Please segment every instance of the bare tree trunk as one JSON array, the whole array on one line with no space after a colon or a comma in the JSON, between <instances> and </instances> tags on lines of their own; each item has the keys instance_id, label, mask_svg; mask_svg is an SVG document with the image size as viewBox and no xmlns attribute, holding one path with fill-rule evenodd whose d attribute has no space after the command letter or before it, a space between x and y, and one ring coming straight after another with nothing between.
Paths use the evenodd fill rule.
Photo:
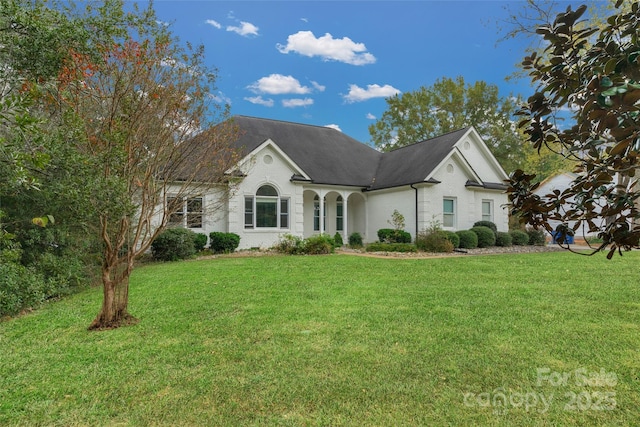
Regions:
<instances>
[{"instance_id":1,"label":"bare tree trunk","mask_svg":"<svg viewBox=\"0 0 640 427\"><path fill-rule=\"evenodd\" d=\"M100 312L88 328L90 330L98 330L111 329L126 325L135 324L138 320L128 313L128 299L129 277L132 270L132 263L127 260L118 259L116 265L111 265L107 262L104 263L102 269L103 293L103 303Z\"/></svg>"}]
</instances>

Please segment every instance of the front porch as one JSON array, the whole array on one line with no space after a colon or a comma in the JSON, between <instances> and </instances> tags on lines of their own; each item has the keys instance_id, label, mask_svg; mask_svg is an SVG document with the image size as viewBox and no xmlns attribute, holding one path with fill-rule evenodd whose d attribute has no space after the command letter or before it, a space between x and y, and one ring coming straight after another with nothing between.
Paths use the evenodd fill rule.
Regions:
<instances>
[{"instance_id":1,"label":"front porch","mask_svg":"<svg viewBox=\"0 0 640 427\"><path fill-rule=\"evenodd\" d=\"M303 234L304 238L319 234L326 234L332 236L339 232L346 243L350 234L357 232L366 240L367 213L366 208L366 199L361 191L347 190L328 190L320 188L304 189L303 196L303 215L304 219Z\"/></svg>"}]
</instances>

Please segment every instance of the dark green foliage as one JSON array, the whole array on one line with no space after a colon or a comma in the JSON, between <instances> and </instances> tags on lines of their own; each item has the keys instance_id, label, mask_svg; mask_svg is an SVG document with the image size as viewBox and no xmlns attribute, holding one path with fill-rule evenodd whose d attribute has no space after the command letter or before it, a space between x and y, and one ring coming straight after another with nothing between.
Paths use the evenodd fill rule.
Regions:
<instances>
[{"instance_id":1,"label":"dark green foliage","mask_svg":"<svg viewBox=\"0 0 640 427\"><path fill-rule=\"evenodd\" d=\"M181 228L169 228L160 234L154 241L151 246L153 258L160 261L174 261L189 258L195 254L195 248L194 241L195 233L189 229Z\"/></svg>"},{"instance_id":2,"label":"dark green foliage","mask_svg":"<svg viewBox=\"0 0 640 427\"><path fill-rule=\"evenodd\" d=\"M371 243L366 246L366 251L369 252L417 252L418 248L414 244L406 243L386 243L374 242L376 243Z\"/></svg>"},{"instance_id":3,"label":"dark green foliage","mask_svg":"<svg viewBox=\"0 0 640 427\"><path fill-rule=\"evenodd\" d=\"M471 231L475 233L478 237L478 248L484 248L494 246L496 242L496 236L490 228L482 226L471 227Z\"/></svg>"},{"instance_id":4,"label":"dark green foliage","mask_svg":"<svg viewBox=\"0 0 640 427\"><path fill-rule=\"evenodd\" d=\"M446 230L447 231L442 231L445 233L445 237L452 243L454 249L455 248L459 248L460 246L460 239L459 235L455 232Z\"/></svg>"},{"instance_id":5,"label":"dark green foliage","mask_svg":"<svg viewBox=\"0 0 640 427\"><path fill-rule=\"evenodd\" d=\"M529 236L526 232L519 230L513 230L508 233L511 235L513 245L517 245L519 246L523 245L527 245L529 241Z\"/></svg>"},{"instance_id":6,"label":"dark green foliage","mask_svg":"<svg viewBox=\"0 0 640 427\"><path fill-rule=\"evenodd\" d=\"M444 252L452 252L454 248L453 243L448 238L447 234L441 230L428 230L420 232L416 237L415 244L419 250L427 252L435 252L439 253Z\"/></svg>"},{"instance_id":7,"label":"dark green foliage","mask_svg":"<svg viewBox=\"0 0 640 427\"><path fill-rule=\"evenodd\" d=\"M194 237L194 247L196 251L197 252L201 252L205 247L207 243L208 238L207 238L206 234L201 233L197 233Z\"/></svg>"},{"instance_id":8,"label":"dark green foliage","mask_svg":"<svg viewBox=\"0 0 640 427\"><path fill-rule=\"evenodd\" d=\"M382 243L411 243L411 234L403 230L391 229L379 229L377 233L379 241Z\"/></svg>"},{"instance_id":9,"label":"dark green foliage","mask_svg":"<svg viewBox=\"0 0 640 427\"><path fill-rule=\"evenodd\" d=\"M490 228L494 233L495 235L498 232L496 224L490 221L486 221L482 220L484 221L478 221L475 223L474 223L473 227L483 226L484 227Z\"/></svg>"},{"instance_id":10,"label":"dark green foliage","mask_svg":"<svg viewBox=\"0 0 640 427\"><path fill-rule=\"evenodd\" d=\"M462 230L455 232L458 236L460 241L459 248L466 249L473 249L478 247L478 236L473 231L469 230Z\"/></svg>"},{"instance_id":11,"label":"dark green foliage","mask_svg":"<svg viewBox=\"0 0 640 427\"><path fill-rule=\"evenodd\" d=\"M9 315L13 315L26 308L34 307L46 300L47 288L44 277L32 268L28 268L16 262L8 262L2 261L0 264L0 316Z\"/></svg>"},{"instance_id":12,"label":"dark green foliage","mask_svg":"<svg viewBox=\"0 0 640 427\"><path fill-rule=\"evenodd\" d=\"M336 248L342 247L344 244L343 239L341 233L337 232L336 232L333 238L335 245Z\"/></svg>"},{"instance_id":13,"label":"dark green foliage","mask_svg":"<svg viewBox=\"0 0 640 427\"><path fill-rule=\"evenodd\" d=\"M209 248L215 253L230 253L234 252L239 245L240 240L240 236L234 233L216 232L211 232L209 235L210 239L210 243Z\"/></svg>"},{"instance_id":14,"label":"dark green foliage","mask_svg":"<svg viewBox=\"0 0 640 427\"><path fill-rule=\"evenodd\" d=\"M505 247L512 246L512 238L510 234L506 232L497 232L496 235L495 245L501 247Z\"/></svg>"},{"instance_id":15,"label":"dark green foliage","mask_svg":"<svg viewBox=\"0 0 640 427\"><path fill-rule=\"evenodd\" d=\"M349 246L352 248L361 248L363 245L363 241L362 236L357 232L353 232L349 237Z\"/></svg>"},{"instance_id":16,"label":"dark green foliage","mask_svg":"<svg viewBox=\"0 0 640 427\"><path fill-rule=\"evenodd\" d=\"M320 235L312 236L306 239L305 240L305 253L311 255L325 254L334 253L335 243L333 239L327 235L322 234Z\"/></svg>"},{"instance_id":17,"label":"dark green foliage","mask_svg":"<svg viewBox=\"0 0 640 427\"><path fill-rule=\"evenodd\" d=\"M546 243L546 236L544 230L541 229L527 228L526 234L527 232L529 238L528 243L529 245L544 246Z\"/></svg>"}]
</instances>

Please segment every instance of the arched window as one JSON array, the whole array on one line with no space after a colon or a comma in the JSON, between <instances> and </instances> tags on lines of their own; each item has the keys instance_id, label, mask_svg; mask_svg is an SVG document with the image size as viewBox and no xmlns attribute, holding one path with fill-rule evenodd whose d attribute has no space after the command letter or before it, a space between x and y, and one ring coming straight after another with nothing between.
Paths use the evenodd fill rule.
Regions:
<instances>
[{"instance_id":1,"label":"arched window","mask_svg":"<svg viewBox=\"0 0 640 427\"><path fill-rule=\"evenodd\" d=\"M256 196L245 196L245 228L289 228L289 198L280 197L276 189L270 185L262 185L256 192Z\"/></svg>"},{"instance_id":2,"label":"arched window","mask_svg":"<svg viewBox=\"0 0 640 427\"><path fill-rule=\"evenodd\" d=\"M320 200L317 194L314 198L314 231L320 231ZM323 227L326 231L326 212L327 206L326 201L326 197L322 200L324 201L323 208Z\"/></svg>"}]
</instances>

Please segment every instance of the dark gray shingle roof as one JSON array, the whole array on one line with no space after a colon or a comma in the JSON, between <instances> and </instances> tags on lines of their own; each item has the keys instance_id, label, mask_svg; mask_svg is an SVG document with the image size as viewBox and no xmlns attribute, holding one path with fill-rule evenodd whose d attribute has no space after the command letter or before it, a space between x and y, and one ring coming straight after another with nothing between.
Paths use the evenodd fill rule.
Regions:
<instances>
[{"instance_id":1,"label":"dark gray shingle roof","mask_svg":"<svg viewBox=\"0 0 640 427\"><path fill-rule=\"evenodd\" d=\"M249 153L269 138L292 159L311 179L313 183L367 187L371 183L372 177L380 157L380 153L374 149L332 128L243 116L234 116L233 120L239 127L242 134L240 138L236 143L236 147L243 147Z\"/></svg>"},{"instance_id":2,"label":"dark gray shingle roof","mask_svg":"<svg viewBox=\"0 0 640 427\"><path fill-rule=\"evenodd\" d=\"M269 138L292 159L311 179L313 183L323 184L356 186L371 190L395 187L422 182L451 151L456 142L470 129L466 128L385 153L381 153L371 147L356 140L335 129L289 122L235 115L233 119L240 129L241 136L234 146L244 149L244 154L248 154Z\"/></svg>"}]
</instances>

